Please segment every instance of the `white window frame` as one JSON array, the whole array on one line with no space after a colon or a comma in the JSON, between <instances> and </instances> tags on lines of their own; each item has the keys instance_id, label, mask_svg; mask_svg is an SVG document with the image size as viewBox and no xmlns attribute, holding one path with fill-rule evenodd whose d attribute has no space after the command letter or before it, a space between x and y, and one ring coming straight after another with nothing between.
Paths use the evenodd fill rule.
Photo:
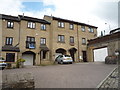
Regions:
<instances>
[{"instance_id":1,"label":"white window frame","mask_svg":"<svg viewBox=\"0 0 120 90\"><path fill-rule=\"evenodd\" d=\"M69 27L72 31L74 28L74 24L72 24L70 23Z\"/></svg>"},{"instance_id":2,"label":"white window frame","mask_svg":"<svg viewBox=\"0 0 120 90\"><path fill-rule=\"evenodd\" d=\"M81 29L84 33L85 31L85 26L81 26Z\"/></svg>"},{"instance_id":3,"label":"white window frame","mask_svg":"<svg viewBox=\"0 0 120 90\"><path fill-rule=\"evenodd\" d=\"M46 30L46 24L41 24L41 30Z\"/></svg>"},{"instance_id":4,"label":"white window frame","mask_svg":"<svg viewBox=\"0 0 120 90\"><path fill-rule=\"evenodd\" d=\"M63 35L58 35L58 42L65 42L65 36Z\"/></svg>"},{"instance_id":5,"label":"white window frame","mask_svg":"<svg viewBox=\"0 0 120 90\"><path fill-rule=\"evenodd\" d=\"M35 22L28 22L28 28L35 29Z\"/></svg>"},{"instance_id":6,"label":"white window frame","mask_svg":"<svg viewBox=\"0 0 120 90\"><path fill-rule=\"evenodd\" d=\"M46 45L46 38L40 38L40 44L42 45Z\"/></svg>"},{"instance_id":7,"label":"white window frame","mask_svg":"<svg viewBox=\"0 0 120 90\"><path fill-rule=\"evenodd\" d=\"M65 23L60 21L58 21L58 27L64 28L65 27Z\"/></svg>"},{"instance_id":8,"label":"white window frame","mask_svg":"<svg viewBox=\"0 0 120 90\"><path fill-rule=\"evenodd\" d=\"M6 37L6 45L12 45L13 41L13 37Z\"/></svg>"},{"instance_id":9,"label":"white window frame","mask_svg":"<svg viewBox=\"0 0 120 90\"><path fill-rule=\"evenodd\" d=\"M74 43L74 37L72 36L70 36L70 43Z\"/></svg>"},{"instance_id":10,"label":"white window frame","mask_svg":"<svg viewBox=\"0 0 120 90\"><path fill-rule=\"evenodd\" d=\"M14 26L14 22L12 21L8 21L7 24L7 28L13 28Z\"/></svg>"},{"instance_id":11,"label":"white window frame","mask_svg":"<svg viewBox=\"0 0 120 90\"><path fill-rule=\"evenodd\" d=\"M86 38L82 38L82 44L86 44Z\"/></svg>"}]
</instances>

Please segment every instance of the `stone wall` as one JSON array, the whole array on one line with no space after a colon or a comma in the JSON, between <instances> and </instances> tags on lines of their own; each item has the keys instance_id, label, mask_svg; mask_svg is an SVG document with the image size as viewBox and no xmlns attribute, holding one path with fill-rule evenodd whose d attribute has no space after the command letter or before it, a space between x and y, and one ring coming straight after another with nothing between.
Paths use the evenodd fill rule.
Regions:
<instances>
[{"instance_id":1,"label":"stone wall","mask_svg":"<svg viewBox=\"0 0 120 90\"><path fill-rule=\"evenodd\" d=\"M3 73L2 78L2 86L3 90L6 88L30 88L30 90L33 90L34 88L34 79L32 75L30 74L32 73L27 73L23 74L22 72L22 74L20 73L6 74Z\"/></svg>"}]
</instances>

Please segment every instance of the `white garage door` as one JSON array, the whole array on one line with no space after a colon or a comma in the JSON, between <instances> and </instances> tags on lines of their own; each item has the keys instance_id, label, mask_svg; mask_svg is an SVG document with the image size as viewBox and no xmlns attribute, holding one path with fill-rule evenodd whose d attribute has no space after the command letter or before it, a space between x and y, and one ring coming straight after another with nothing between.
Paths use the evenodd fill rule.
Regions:
<instances>
[{"instance_id":1,"label":"white garage door","mask_svg":"<svg viewBox=\"0 0 120 90\"><path fill-rule=\"evenodd\" d=\"M24 64L25 65L33 65L33 54L24 54L23 53L22 58L26 60Z\"/></svg>"},{"instance_id":2,"label":"white garage door","mask_svg":"<svg viewBox=\"0 0 120 90\"><path fill-rule=\"evenodd\" d=\"M106 56L108 56L108 52L107 47L106 48L96 49L94 51L94 61L105 61Z\"/></svg>"}]
</instances>

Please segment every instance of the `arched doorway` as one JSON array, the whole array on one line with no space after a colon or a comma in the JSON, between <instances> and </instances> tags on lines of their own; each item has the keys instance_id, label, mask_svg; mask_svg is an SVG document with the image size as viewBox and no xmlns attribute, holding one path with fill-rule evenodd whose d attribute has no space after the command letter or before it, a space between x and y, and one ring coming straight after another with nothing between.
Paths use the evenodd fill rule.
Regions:
<instances>
[{"instance_id":1,"label":"arched doorway","mask_svg":"<svg viewBox=\"0 0 120 90\"><path fill-rule=\"evenodd\" d=\"M67 51L69 51L71 56L74 62L75 60L75 54L77 50L76 48L72 48Z\"/></svg>"},{"instance_id":2,"label":"arched doorway","mask_svg":"<svg viewBox=\"0 0 120 90\"><path fill-rule=\"evenodd\" d=\"M24 64L25 65L35 65L35 53L31 51L27 51L22 53L22 58L26 60Z\"/></svg>"},{"instance_id":3,"label":"arched doorway","mask_svg":"<svg viewBox=\"0 0 120 90\"><path fill-rule=\"evenodd\" d=\"M65 55L66 54L66 50L62 48L58 48L55 52L56 52L55 57L55 58L59 55Z\"/></svg>"}]
</instances>

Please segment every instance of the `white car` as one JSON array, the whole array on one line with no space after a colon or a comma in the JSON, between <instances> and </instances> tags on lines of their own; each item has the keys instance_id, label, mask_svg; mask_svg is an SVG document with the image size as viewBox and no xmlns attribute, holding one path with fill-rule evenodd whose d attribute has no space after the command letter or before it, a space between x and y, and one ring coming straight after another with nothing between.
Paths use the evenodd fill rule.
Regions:
<instances>
[{"instance_id":1,"label":"white car","mask_svg":"<svg viewBox=\"0 0 120 90\"><path fill-rule=\"evenodd\" d=\"M0 58L0 70L2 70L8 65L3 61L6 61Z\"/></svg>"},{"instance_id":2,"label":"white car","mask_svg":"<svg viewBox=\"0 0 120 90\"><path fill-rule=\"evenodd\" d=\"M73 62L73 60L71 56L69 55L59 55L55 60L57 63L58 61L58 64L68 63L72 64Z\"/></svg>"}]
</instances>

